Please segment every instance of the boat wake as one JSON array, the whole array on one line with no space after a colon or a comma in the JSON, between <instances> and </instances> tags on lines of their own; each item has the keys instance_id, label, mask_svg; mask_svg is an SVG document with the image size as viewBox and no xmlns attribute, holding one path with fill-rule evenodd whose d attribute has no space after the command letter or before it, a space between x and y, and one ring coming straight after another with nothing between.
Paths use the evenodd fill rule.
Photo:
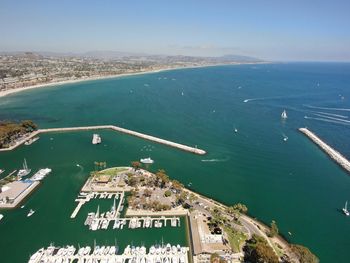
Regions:
<instances>
[{"instance_id":1,"label":"boat wake","mask_svg":"<svg viewBox=\"0 0 350 263\"><path fill-rule=\"evenodd\" d=\"M337 114L330 113L324 112L314 111L310 111L310 113L317 114L326 115L325 117L331 116L332 117L344 118L348 118L348 116Z\"/></svg>"},{"instance_id":2,"label":"boat wake","mask_svg":"<svg viewBox=\"0 0 350 263\"><path fill-rule=\"evenodd\" d=\"M322 107L318 107L310 105L304 105L305 107L315 109L328 110L343 111L350 111L350 109L348 108L338 108Z\"/></svg>"},{"instance_id":3,"label":"boat wake","mask_svg":"<svg viewBox=\"0 0 350 263\"><path fill-rule=\"evenodd\" d=\"M319 114L313 114L319 117L326 118L328 119L337 121L346 123L350 123L350 121L348 120L341 119L333 117L321 115Z\"/></svg>"},{"instance_id":4,"label":"boat wake","mask_svg":"<svg viewBox=\"0 0 350 263\"><path fill-rule=\"evenodd\" d=\"M345 123L344 120L339 121L330 119L322 118L318 118L306 116L303 117L306 119L315 120L331 123L346 125L346 126L350 125L350 123Z\"/></svg>"},{"instance_id":5,"label":"boat wake","mask_svg":"<svg viewBox=\"0 0 350 263\"><path fill-rule=\"evenodd\" d=\"M274 97L268 97L254 98L246 99L242 102L246 103L252 101L268 100L281 99L288 98L290 97L283 96L285 97L281 96L278 96Z\"/></svg>"},{"instance_id":6,"label":"boat wake","mask_svg":"<svg viewBox=\"0 0 350 263\"><path fill-rule=\"evenodd\" d=\"M200 161L205 162L225 162L229 160L229 158L224 158L226 159L203 159Z\"/></svg>"}]
</instances>

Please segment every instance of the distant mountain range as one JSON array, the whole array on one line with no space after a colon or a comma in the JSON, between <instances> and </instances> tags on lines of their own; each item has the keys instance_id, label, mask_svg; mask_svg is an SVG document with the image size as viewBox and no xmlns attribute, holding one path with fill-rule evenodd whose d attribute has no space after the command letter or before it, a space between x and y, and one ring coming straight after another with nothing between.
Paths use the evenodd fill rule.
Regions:
<instances>
[{"instance_id":1,"label":"distant mountain range","mask_svg":"<svg viewBox=\"0 0 350 263\"><path fill-rule=\"evenodd\" d=\"M194 56L172 55L155 55L143 53L122 52L118 51L90 51L82 53L78 53L70 52L66 53L52 52L31 52L20 51L16 52L0 52L0 55L10 55L34 57L38 56L49 57L72 57L87 58L107 60L120 60L124 58L146 61L158 61L158 60L171 62L182 61L196 62L197 61L207 61L215 63L221 63L240 62L244 63L263 62L263 60L254 57L237 55L227 55L215 57L205 56Z\"/></svg>"}]
</instances>

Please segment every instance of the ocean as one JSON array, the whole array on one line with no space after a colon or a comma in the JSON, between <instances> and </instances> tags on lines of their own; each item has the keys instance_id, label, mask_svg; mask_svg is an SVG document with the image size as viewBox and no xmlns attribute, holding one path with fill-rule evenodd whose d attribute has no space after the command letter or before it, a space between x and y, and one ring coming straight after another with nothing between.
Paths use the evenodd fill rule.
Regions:
<instances>
[{"instance_id":1,"label":"ocean","mask_svg":"<svg viewBox=\"0 0 350 263\"><path fill-rule=\"evenodd\" d=\"M350 176L308 139L296 129L307 127L340 152L350 159L350 147L348 139L350 135L350 63L280 63L276 64L236 65L174 70L134 76L77 83L20 92L0 99L0 119L11 120L31 119L42 128L112 124L206 150L208 155L199 156L123 134L110 131L101 131L102 145L91 145L92 132L57 133L41 135L39 140L30 146L22 146L14 151L0 153L0 167L8 172L21 167L24 157L33 170L49 166L53 171L25 203L25 208L2 212L5 216L0 223L0 253L9 262L25 262L34 251L53 242L58 245L72 244L93 245L94 240L101 244L120 244L121 249L128 243L149 245L160 241L187 244L185 222L177 229L105 231L91 232L82 225L88 211L94 211L98 205L93 203L84 206L75 220L69 218L76 204L74 200L80 188L94 167L94 161L106 161L108 167L129 165L131 161L150 156L156 162L148 168L153 171L163 168L171 178L178 179L186 185L192 183L189 188L229 205L240 201L248 206L250 215L268 224L275 219L282 235L289 241L309 247L323 262L348 262L347 257L350 244L350 218L345 217L340 210L350 197ZM31 207L37 212L30 218L25 217ZM284 109L289 117L284 121L280 117Z\"/></svg>"}]
</instances>

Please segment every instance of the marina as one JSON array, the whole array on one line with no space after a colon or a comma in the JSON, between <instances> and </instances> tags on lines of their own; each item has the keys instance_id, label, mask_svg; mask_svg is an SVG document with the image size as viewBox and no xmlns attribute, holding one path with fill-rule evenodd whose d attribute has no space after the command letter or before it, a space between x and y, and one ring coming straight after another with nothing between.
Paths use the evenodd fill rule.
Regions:
<instances>
[{"instance_id":1,"label":"marina","mask_svg":"<svg viewBox=\"0 0 350 263\"><path fill-rule=\"evenodd\" d=\"M27 196L39 186L41 180L43 180L52 170L49 168L41 169L32 176L32 177L22 180L22 178L30 173L31 169L27 168L26 159L24 162L23 169L19 170L17 177L16 177L1 187L0 196L0 208L14 208L18 206ZM5 177L10 178L18 171L14 169L10 174Z\"/></svg>"},{"instance_id":2,"label":"marina","mask_svg":"<svg viewBox=\"0 0 350 263\"><path fill-rule=\"evenodd\" d=\"M305 135L312 141L321 148L324 152L328 154L330 158L331 158L337 163L344 169L348 172L350 172L350 163L342 154L335 150L333 148L323 141L315 134L306 128L300 128L299 131L303 133Z\"/></svg>"},{"instance_id":3,"label":"marina","mask_svg":"<svg viewBox=\"0 0 350 263\"><path fill-rule=\"evenodd\" d=\"M117 245L109 246L94 246L92 249L90 246L80 247L77 248L71 245L64 247L56 247L52 245L45 249L41 248L30 257L28 263L50 262L57 263L74 263L72 262L81 263L130 263L134 262L141 263L188 263L188 254L189 248L178 245L173 245L169 244L155 245L150 247L148 253L145 246L127 246L122 254L118 254L119 247Z\"/></svg>"},{"instance_id":4,"label":"marina","mask_svg":"<svg viewBox=\"0 0 350 263\"><path fill-rule=\"evenodd\" d=\"M192 147L163 139L149 135L148 135L127 129L116 126L110 125L102 125L100 126L95 126L75 127L57 128L43 129L39 129L35 131L28 136L19 141L14 145L8 148L4 148L0 149L0 151L10 151L16 148L32 138L33 138L42 133L59 132L82 131L98 130L111 129L118 132L135 136L140 138L158 143L172 147L195 154L202 155L206 154L206 151L203 150L196 147Z\"/></svg>"},{"instance_id":5,"label":"marina","mask_svg":"<svg viewBox=\"0 0 350 263\"><path fill-rule=\"evenodd\" d=\"M151 228L153 227L158 228L165 227L170 224L171 227L180 227L180 218L175 216L140 216L120 217L122 211L123 211L125 199L125 193L123 192L112 193L104 192L103 193L97 192L87 193L81 192L78 198L74 201L78 202L78 204L71 215L71 218L74 219L77 215L82 206L86 203L95 198L102 199L113 199L113 203L111 207L110 211L100 213L99 205L96 212L92 212L88 213L87 217L84 223L84 225L88 226L90 230L95 231L99 229L108 229L113 222L112 229L123 229L126 225L129 229L144 228ZM116 200L120 200L116 206Z\"/></svg>"}]
</instances>

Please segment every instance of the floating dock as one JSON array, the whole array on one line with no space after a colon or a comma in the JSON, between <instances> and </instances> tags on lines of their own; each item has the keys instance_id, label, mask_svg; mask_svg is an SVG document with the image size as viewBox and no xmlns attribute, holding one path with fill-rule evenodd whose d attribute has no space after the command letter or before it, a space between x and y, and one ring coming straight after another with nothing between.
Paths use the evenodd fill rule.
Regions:
<instances>
[{"instance_id":1,"label":"floating dock","mask_svg":"<svg viewBox=\"0 0 350 263\"><path fill-rule=\"evenodd\" d=\"M350 163L342 154L335 150L330 146L320 139L317 135L306 128L300 128L299 131L303 133L305 135L317 145L326 153L336 162L344 169L349 172L350 172Z\"/></svg>"},{"instance_id":2,"label":"floating dock","mask_svg":"<svg viewBox=\"0 0 350 263\"><path fill-rule=\"evenodd\" d=\"M84 131L110 129L122 133L127 134L144 139L161 144L176 148L185 151L200 155L207 154L204 150L177 143L156 137L148 135L127 129L122 128L117 126L109 125L104 125L100 126L96 126L74 127L58 128L40 129L32 133L16 143L16 144L8 148L0 149L0 151L9 151L14 149L21 145L32 138L33 138L41 133L58 132Z\"/></svg>"}]
</instances>

